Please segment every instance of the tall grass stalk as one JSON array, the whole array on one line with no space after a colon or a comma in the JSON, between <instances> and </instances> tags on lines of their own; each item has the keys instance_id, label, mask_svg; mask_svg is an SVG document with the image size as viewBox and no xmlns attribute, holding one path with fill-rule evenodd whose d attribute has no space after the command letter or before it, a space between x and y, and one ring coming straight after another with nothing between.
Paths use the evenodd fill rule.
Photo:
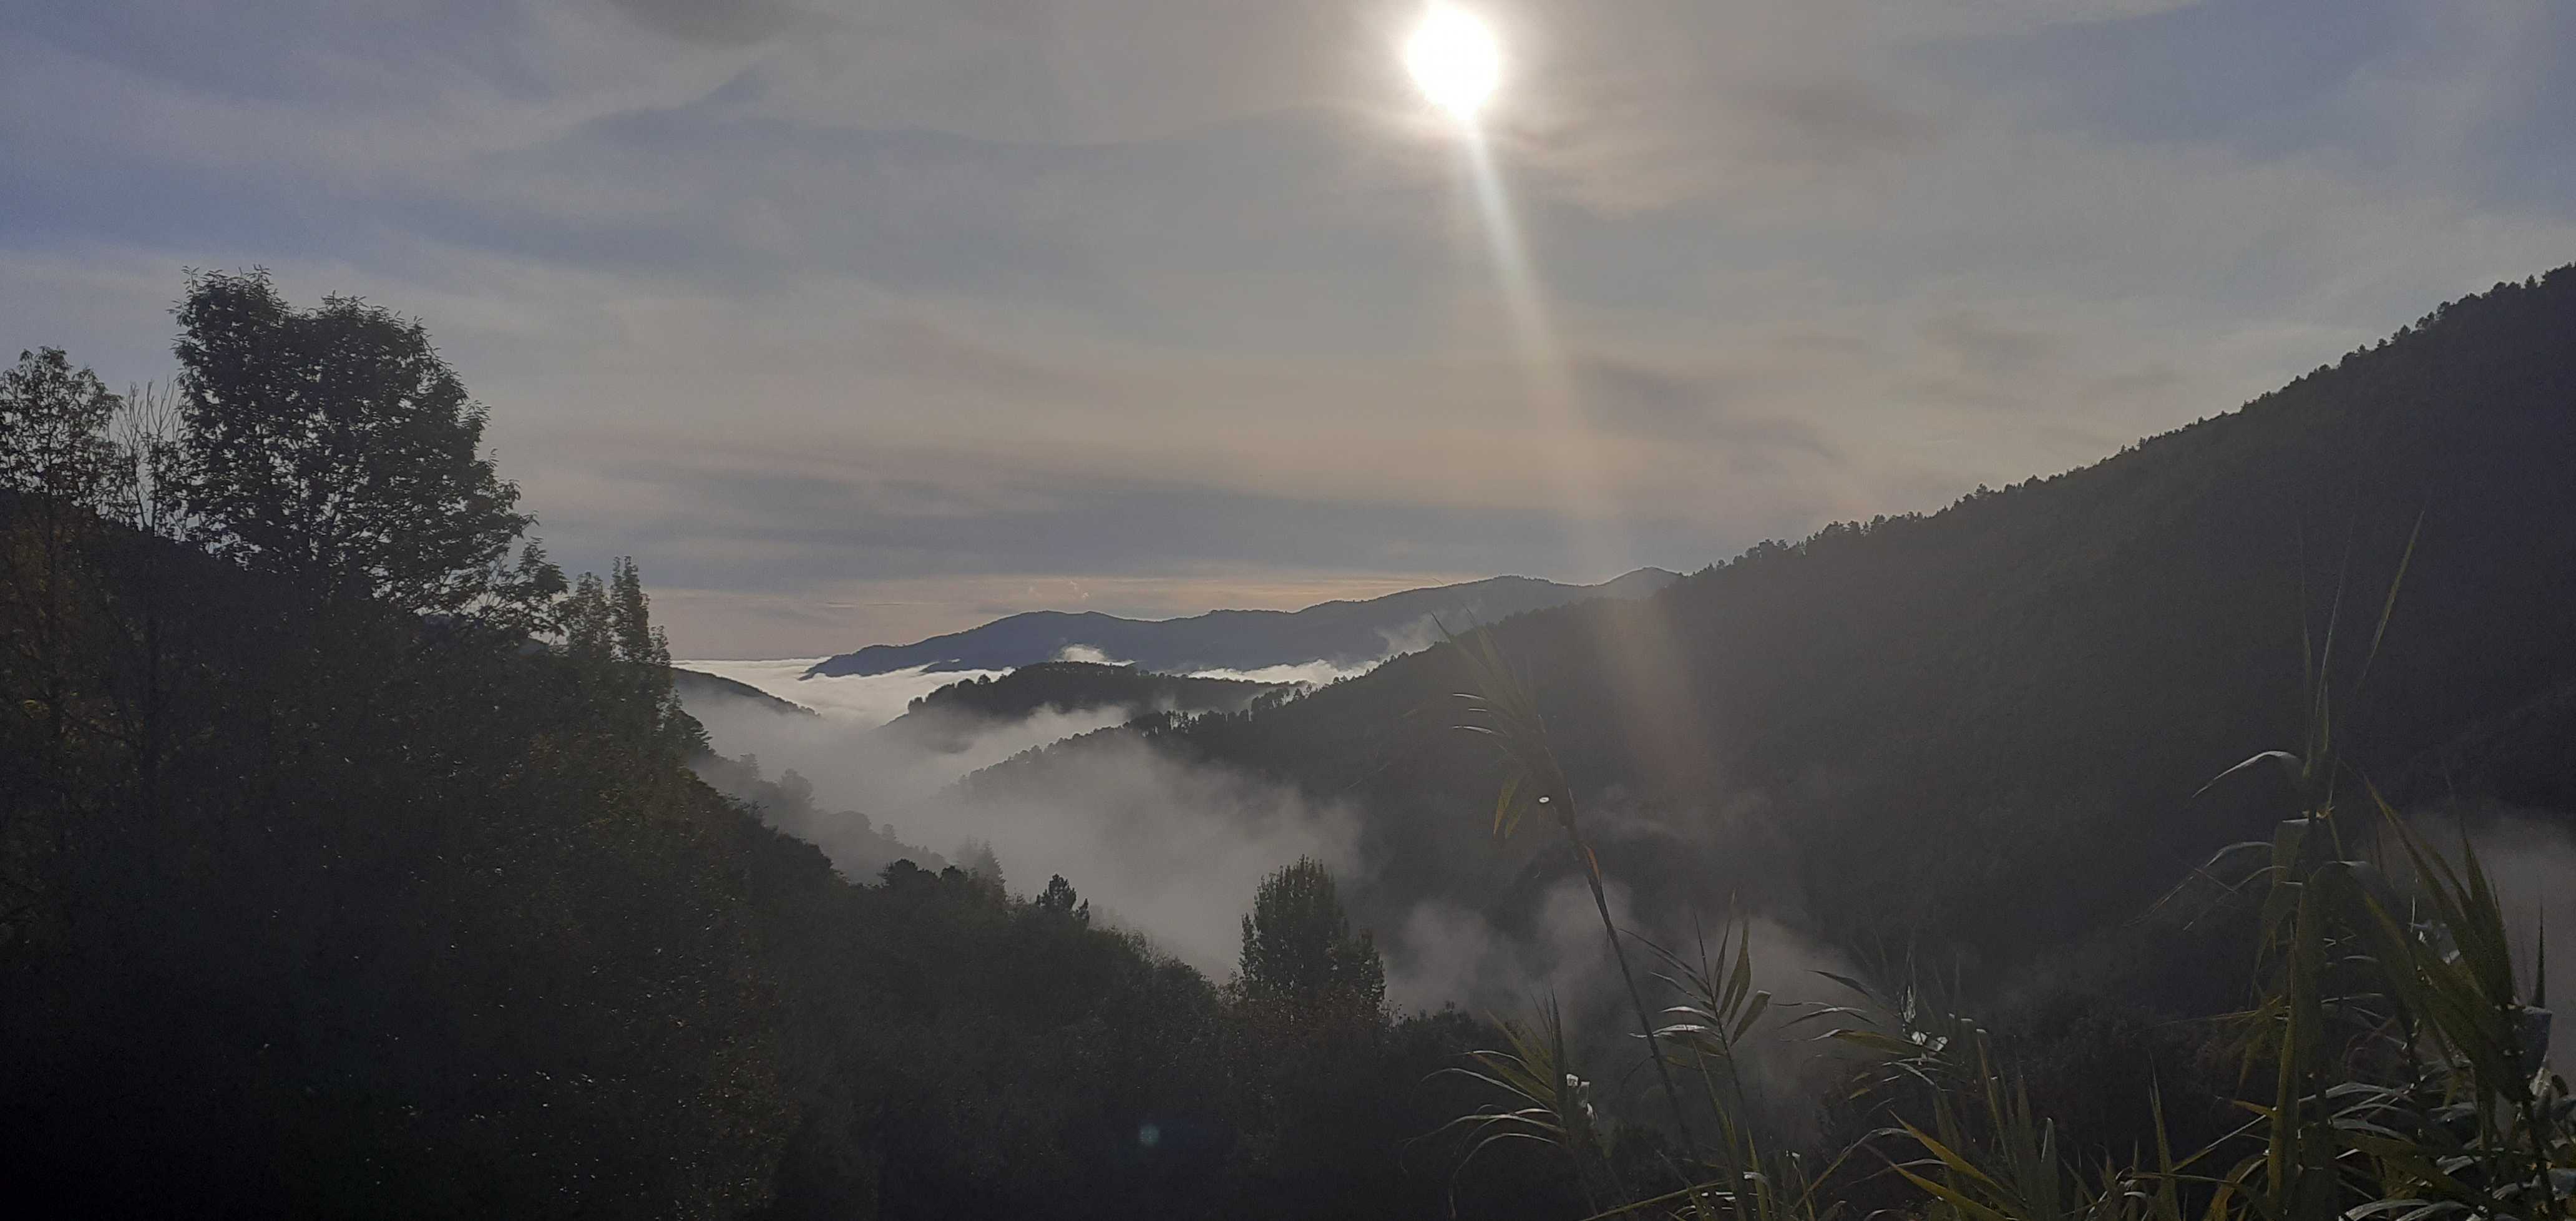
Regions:
<instances>
[{"instance_id":1,"label":"tall grass stalk","mask_svg":"<svg viewBox=\"0 0 2576 1221\"><path fill-rule=\"evenodd\" d=\"M1528 688L1504 660L1490 630L1476 630L1463 642L1440 627L1449 646L1465 662L1474 691L1456 695L1466 707L1463 729L1493 738L1504 754L1507 771L1495 802L1492 831L1497 840L1507 839L1532 809L1552 813L1585 879L1669 1108L1683 1149L1696 1148L1687 1114L1623 941L1607 904L1605 883L1598 857L1582 833L1571 788L1553 751L1543 719Z\"/></svg>"},{"instance_id":2,"label":"tall grass stalk","mask_svg":"<svg viewBox=\"0 0 2576 1221\"><path fill-rule=\"evenodd\" d=\"M1497 1023L1506 1047L1469 1052L1473 1066L1443 1070L1491 1086L1506 1100L1503 1104L1453 1119L1440 1130L1460 1132L1469 1139L1452 1180L1467 1171L1476 1158L1499 1145L1524 1141L1558 1148L1568 1155L1569 1170L1588 1213L1599 1210L1599 1195L1588 1167L1597 1159L1614 1197L1626 1194L1610 1161L1610 1151L1589 1096L1590 1083L1579 1074L1569 1053L1561 1011L1553 995L1543 1003L1534 1022L1524 1023L1507 1019Z\"/></svg>"}]
</instances>

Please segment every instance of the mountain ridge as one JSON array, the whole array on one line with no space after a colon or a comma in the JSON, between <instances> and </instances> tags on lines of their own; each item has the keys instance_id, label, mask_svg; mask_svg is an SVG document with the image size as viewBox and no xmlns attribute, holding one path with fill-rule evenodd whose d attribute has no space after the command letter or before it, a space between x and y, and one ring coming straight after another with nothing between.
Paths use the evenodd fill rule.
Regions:
<instances>
[{"instance_id":1,"label":"mountain ridge","mask_svg":"<svg viewBox=\"0 0 2576 1221\"><path fill-rule=\"evenodd\" d=\"M2220 844L2265 835L2277 802L2251 774L2197 799L2199 786L2249 754L2302 741L2305 670L2339 615L2344 639L2316 670L2347 703L2333 709L2336 750L2357 774L2412 782L2402 800L2565 795L2568 765L2532 745L2576 737L2576 701L2550 698L2576 675L2576 268L2469 297L2244 405L2067 472L1968 495L1941 512L1835 524L1798 543L1766 542L1647 601L1577 603L1495 625L1495 636L1536 696L1606 869L1641 911L1703 911L1740 898L1845 945L1906 945L1919 935L2008 962L2125 919ZM1436 648L1272 708L1169 725L1148 734L1160 750L1286 782L1362 809L1362 853L1375 867L1353 910L1382 929L1400 927L1412 903L1438 900L1507 924L1570 866L1535 845L1497 859L1487 841L1500 766L1482 742L1418 711L1465 687L1455 658ZM1061 748L979 774L981 790L1044 784ZM2391 588L2399 589L2385 642L2364 644Z\"/></svg>"},{"instance_id":2,"label":"mountain ridge","mask_svg":"<svg viewBox=\"0 0 2576 1221\"><path fill-rule=\"evenodd\" d=\"M1404 591L1364 600L1332 600L1293 611L1227 609L1167 620L1137 620L1095 612L1032 611L1011 615L971 629L901 645L872 645L818 661L803 677L865 676L919 668L933 672L1012 669L1062 659L1067 649L1094 649L1108 659L1149 671L1250 670L1318 662L1339 666L1362 664L1386 656L1438 617L1454 628L1592 598L1628 599L1650 595L1680 578L1663 568L1643 567L1596 585L1572 585L1512 575Z\"/></svg>"},{"instance_id":3,"label":"mountain ridge","mask_svg":"<svg viewBox=\"0 0 2576 1221\"><path fill-rule=\"evenodd\" d=\"M782 715L816 717L821 714L815 709L777 697L750 684L704 671L674 665L670 670L675 691L685 703L724 700L740 700Z\"/></svg>"},{"instance_id":4,"label":"mountain ridge","mask_svg":"<svg viewBox=\"0 0 2576 1221\"><path fill-rule=\"evenodd\" d=\"M1290 685L1229 679L1170 675L1102 663L1061 661L1024 666L998 678L977 678L950 684L911 701L906 712L878 729L877 733L948 754L965 750L979 732L1041 713L1065 714L1124 707L1141 714L1170 713L1241 712L1266 695L1291 689Z\"/></svg>"}]
</instances>

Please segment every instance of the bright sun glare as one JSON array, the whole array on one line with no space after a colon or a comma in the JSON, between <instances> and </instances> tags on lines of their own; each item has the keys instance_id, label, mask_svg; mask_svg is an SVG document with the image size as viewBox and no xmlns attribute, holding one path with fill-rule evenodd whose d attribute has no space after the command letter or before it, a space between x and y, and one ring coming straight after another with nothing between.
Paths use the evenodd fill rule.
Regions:
<instances>
[{"instance_id":1,"label":"bright sun glare","mask_svg":"<svg viewBox=\"0 0 2576 1221\"><path fill-rule=\"evenodd\" d=\"M1501 77L1501 47L1492 29L1478 17L1453 7L1434 7L1408 39L1403 53L1406 65L1417 84L1430 101L1462 119L1472 119L1493 93Z\"/></svg>"}]
</instances>

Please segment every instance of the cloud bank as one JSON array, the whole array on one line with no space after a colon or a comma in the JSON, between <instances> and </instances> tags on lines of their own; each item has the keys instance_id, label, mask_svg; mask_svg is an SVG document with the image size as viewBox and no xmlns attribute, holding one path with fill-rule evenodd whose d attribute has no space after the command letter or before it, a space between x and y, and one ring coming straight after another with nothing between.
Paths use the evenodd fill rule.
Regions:
<instances>
[{"instance_id":1,"label":"cloud bank","mask_svg":"<svg viewBox=\"0 0 2576 1221\"><path fill-rule=\"evenodd\" d=\"M800 705L857 728L874 728L902 715L912 701L953 683L999 677L1005 672L980 670L931 672L924 666L877 675L804 678L805 671L823 658L808 658L769 660L687 660L674 663L680 668L703 672L738 681L783 700Z\"/></svg>"}]
</instances>

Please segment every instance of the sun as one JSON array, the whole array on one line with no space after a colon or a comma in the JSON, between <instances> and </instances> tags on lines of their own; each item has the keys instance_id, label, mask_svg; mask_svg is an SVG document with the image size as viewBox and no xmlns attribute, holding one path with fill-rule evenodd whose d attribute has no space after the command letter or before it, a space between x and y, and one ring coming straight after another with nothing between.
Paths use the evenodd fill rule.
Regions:
<instances>
[{"instance_id":1,"label":"sun","mask_svg":"<svg viewBox=\"0 0 2576 1221\"><path fill-rule=\"evenodd\" d=\"M1431 102L1462 120L1473 119L1492 97L1501 79L1501 47L1490 25L1466 11L1443 5L1432 8L1405 43L1403 60L1417 85Z\"/></svg>"}]
</instances>

